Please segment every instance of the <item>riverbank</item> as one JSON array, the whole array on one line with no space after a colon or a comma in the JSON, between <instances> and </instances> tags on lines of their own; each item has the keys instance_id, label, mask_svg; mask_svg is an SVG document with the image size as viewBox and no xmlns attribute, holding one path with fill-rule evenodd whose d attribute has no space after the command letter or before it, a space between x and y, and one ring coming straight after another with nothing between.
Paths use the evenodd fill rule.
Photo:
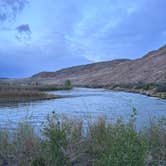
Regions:
<instances>
[{"instance_id":1,"label":"riverbank","mask_svg":"<svg viewBox=\"0 0 166 166\"><path fill-rule=\"evenodd\" d=\"M0 86L0 103L13 102L21 102L41 100L45 100L61 98L61 96L52 94L48 94L46 91L42 90L40 90L37 88L32 87L28 86L20 87L22 86Z\"/></svg>"},{"instance_id":2,"label":"riverbank","mask_svg":"<svg viewBox=\"0 0 166 166\"><path fill-rule=\"evenodd\" d=\"M0 103L9 102L22 102L40 100L44 100L55 99L65 97L59 95L47 93L50 91L63 90L68 90L72 89L72 86L69 80L68 80L63 84L65 85L47 84L39 84L38 82L34 82L36 83L26 81L20 82L19 81L13 82L9 81L5 82L0 82Z\"/></svg>"},{"instance_id":3,"label":"riverbank","mask_svg":"<svg viewBox=\"0 0 166 166\"><path fill-rule=\"evenodd\" d=\"M147 96L161 98L162 99L166 99L166 93L164 92L156 92L152 90L148 90L138 89L134 89L122 88L118 87L116 88L112 88L114 89L108 88L109 89L115 91L122 91L126 92L135 93L142 94Z\"/></svg>"},{"instance_id":4,"label":"riverbank","mask_svg":"<svg viewBox=\"0 0 166 166\"><path fill-rule=\"evenodd\" d=\"M114 166L127 165L134 166L165 165L166 161L166 141L165 143L166 134L165 127L166 119L151 120L150 124L151 125L137 132L135 125L136 117L136 113L134 110L130 119L124 123L122 119L117 120L117 122L113 124L108 124L104 118L100 118L94 122L90 122L87 124L86 131L83 125L83 121L75 119L72 120L64 117L59 117L54 113L48 116L47 121L43 126L41 133L42 138L36 133L32 124L25 122L20 123L12 135L6 130L0 130L0 165L4 166L8 165L13 166L56 166L54 165L63 166L83 166L87 165L102 166L110 165Z\"/></svg>"},{"instance_id":5,"label":"riverbank","mask_svg":"<svg viewBox=\"0 0 166 166\"><path fill-rule=\"evenodd\" d=\"M156 98L166 99L166 82L164 81L165 82L155 83L150 83L146 84L142 83L132 84L121 84L105 85L87 85L77 86L79 87L96 88L102 88L111 90L116 91L122 91L126 92L137 93L152 97L158 97Z\"/></svg>"},{"instance_id":6,"label":"riverbank","mask_svg":"<svg viewBox=\"0 0 166 166\"><path fill-rule=\"evenodd\" d=\"M151 83L145 83L129 84L125 84L115 85L111 87L114 90L123 90L128 92L137 93L143 94L148 96L162 98L162 99L166 99L166 81L161 81L163 82Z\"/></svg>"},{"instance_id":7,"label":"riverbank","mask_svg":"<svg viewBox=\"0 0 166 166\"><path fill-rule=\"evenodd\" d=\"M56 99L61 97L61 96L50 94L48 94L44 92L28 90L13 90L15 89L11 90L11 89L9 90L0 90L0 103L11 102L17 102L32 101L41 100Z\"/></svg>"}]
</instances>

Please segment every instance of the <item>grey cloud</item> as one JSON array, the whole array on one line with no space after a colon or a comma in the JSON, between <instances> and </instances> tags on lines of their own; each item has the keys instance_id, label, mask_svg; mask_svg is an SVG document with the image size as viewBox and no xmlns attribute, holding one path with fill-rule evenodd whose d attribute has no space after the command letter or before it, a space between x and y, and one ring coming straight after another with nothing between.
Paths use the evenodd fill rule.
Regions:
<instances>
[{"instance_id":1,"label":"grey cloud","mask_svg":"<svg viewBox=\"0 0 166 166\"><path fill-rule=\"evenodd\" d=\"M17 27L16 26L16 30L20 33L31 33L31 32L30 28L28 24L25 24L21 25Z\"/></svg>"},{"instance_id":2,"label":"grey cloud","mask_svg":"<svg viewBox=\"0 0 166 166\"><path fill-rule=\"evenodd\" d=\"M28 73L33 73L45 70L54 70L69 66L85 63L89 63L89 61L109 60L115 58L136 58L141 56L148 51L161 46L163 41L165 41L165 36L166 24L164 21L166 16L165 12L166 0L135 0L137 1L127 0L123 2L120 0L91 0L81 1L72 0L68 1L64 0L50 0L45 4L45 0L36 0L41 5L43 10L40 10L39 15L35 13L35 9L28 11L27 14L31 13L30 16L35 18L29 18L31 19L27 22L34 27L38 27L33 29L34 40L29 41L23 48L19 48L22 44L18 45L15 52L13 49L8 49L3 53L4 57L0 53L0 59L6 59L4 63L0 62L5 66L0 68L0 76L4 74L1 72L9 69L4 68L8 63L13 62L9 65L16 64L13 68L9 70L21 71L21 75L31 75ZM20 7L15 6L14 8L10 7L12 2L18 2L18 0L0 0L0 23L17 16L16 14L10 16L11 11L22 11L26 4L24 0L19 0L20 4ZM29 40L32 32L28 24L18 26L15 30L17 39L22 41ZM8 12L2 11L1 1L6 2L9 8ZM10 54L7 59L7 55L8 50ZM35 7L37 3L31 6ZM7 34L10 40L12 38ZM13 75L13 73L9 73L8 75ZM17 66L21 66L18 70ZM0 41L5 46L4 42ZM10 45L8 44L6 41L6 45ZM7 61L9 58L10 62Z\"/></svg>"},{"instance_id":3,"label":"grey cloud","mask_svg":"<svg viewBox=\"0 0 166 166\"><path fill-rule=\"evenodd\" d=\"M70 35L71 41L76 41L75 48L78 48L78 43L81 45L82 51L84 55L93 60L100 60L116 58L121 58L126 57L133 58L141 56L147 51L160 46L160 33L166 29L166 25L163 21L165 17L165 7L166 3L165 0L153 1L149 0L143 1L135 1L127 0L131 3L123 4L120 0L119 3L114 6L114 4L106 5L108 1L104 1L104 6L96 4L88 7L91 9L86 11L79 23L75 25L76 32ZM97 5L97 8L93 7Z\"/></svg>"},{"instance_id":4,"label":"grey cloud","mask_svg":"<svg viewBox=\"0 0 166 166\"><path fill-rule=\"evenodd\" d=\"M17 27L16 26L17 35L16 33L16 38L19 40L30 40L31 38L31 33L32 33L29 25L28 24L25 24L21 25Z\"/></svg>"},{"instance_id":5,"label":"grey cloud","mask_svg":"<svg viewBox=\"0 0 166 166\"><path fill-rule=\"evenodd\" d=\"M53 71L66 67L68 67L80 64L85 64L89 63L89 61L83 57L76 56L72 56L68 53L68 56L60 56L56 54L54 49L46 56L45 52L44 52L37 47L30 50L28 46L27 49L20 50L13 49L12 52L4 52L0 50L0 77L28 77L32 75L41 71ZM65 51L64 51L66 55L67 52Z\"/></svg>"},{"instance_id":6,"label":"grey cloud","mask_svg":"<svg viewBox=\"0 0 166 166\"><path fill-rule=\"evenodd\" d=\"M6 14L2 13L0 13L0 19L1 21L5 21L7 18Z\"/></svg>"},{"instance_id":7,"label":"grey cloud","mask_svg":"<svg viewBox=\"0 0 166 166\"><path fill-rule=\"evenodd\" d=\"M23 10L25 6L28 2L28 0L0 0L0 23L11 22L14 20L15 20L16 16Z\"/></svg>"}]
</instances>

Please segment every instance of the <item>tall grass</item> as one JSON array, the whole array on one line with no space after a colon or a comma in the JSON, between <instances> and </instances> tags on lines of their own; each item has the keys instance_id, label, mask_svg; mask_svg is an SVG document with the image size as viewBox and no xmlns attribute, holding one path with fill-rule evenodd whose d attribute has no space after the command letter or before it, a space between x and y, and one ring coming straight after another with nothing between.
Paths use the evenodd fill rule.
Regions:
<instances>
[{"instance_id":1,"label":"tall grass","mask_svg":"<svg viewBox=\"0 0 166 166\"><path fill-rule=\"evenodd\" d=\"M37 91L22 90L19 91L15 90L9 90L5 91L3 90L1 91L0 92L0 98L9 98L24 97L42 97L46 96L45 93L44 93Z\"/></svg>"},{"instance_id":2,"label":"tall grass","mask_svg":"<svg viewBox=\"0 0 166 166\"><path fill-rule=\"evenodd\" d=\"M62 85L58 85L50 84L52 85L36 84L28 84L24 85L14 84L0 84L0 102L6 102L15 101L19 102L24 101L34 100L51 99L59 98L60 96L52 94L46 93L46 91L61 90L68 90L72 88L71 84L67 85L68 86Z\"/></svg>"},{"instance_id":3,"label":"tall grass","mask_svg":"<svg viewBox=\"0 0 166 166\"><path fill-rule=\"evenodd\" d=\"M27 84L29 83L23 84L24 85L17 83L19 84L1 84L0 82L0 91L5 90L5 91L10 90L17 90L17 91L21 90L38 91L47 91L62 90L67 90L72 88L72 86L69 80L63 85L64 84L59 85L55 84L38 84L40 83L32 84Z\"/></svg>"},{"instance_id":4,"label":"tall grass","mask_svg":"<svg viewBox=\"0 0 166 166\"><path fill-rule=\"evenodd\" d=\"M25 122L20 124L11 137L7 130L0 132L0 165L21 166L145 166L157 166L166 164L166 119L157 120L152 120L149 127L145 128L140 131L137 131L135 125L135 115L131 117L128 123L124 123L122 119L118 119L116 123L112 124L108 124L104 118L100 118L93 123L89 123L85 134L82 121L78 120L72 120L65 118L58 118L54 112L53 115L48 116L48 118L41 132L42 136L35 133L34 129L31 124Z\"/></svg>"},{"instance_id":5,"label":"tall grass","mask_svg":"<svg viewBox=\"0 0 166 166\"><path fill-rule=\"evenodd\" d=\"M40 91L41 90L35 89L34 89L31 87L22 87L8 86L10 87L6 86L0 86L0 102L17 101L32 100L45 99L49 99L58 98L58 96L50 94L45 93Z\"/></svg>"}]
</instances>

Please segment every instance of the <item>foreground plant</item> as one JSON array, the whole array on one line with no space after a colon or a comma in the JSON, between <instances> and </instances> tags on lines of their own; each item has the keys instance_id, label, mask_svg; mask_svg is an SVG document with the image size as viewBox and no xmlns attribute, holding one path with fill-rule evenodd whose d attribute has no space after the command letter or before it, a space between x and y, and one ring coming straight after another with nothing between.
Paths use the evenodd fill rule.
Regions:
<instances>
[{"instance_id":1,"label":"foreground plant","mask_svg":"<svg viewBox=\"0 0 166 166\"><path fill-rule=\"evenodd\" d=\"M32 125L26 122L20 124L14 133L10 133L7 131L0 131L0 165L5 166L5 165L16 166L144 166L151 166L166 165L166 119L157 120L152 120L149 127L137 132L135 125L136 117L135 109L130 119L127 124L121 119L117 120L117 122L113 124L108 123L105 118L101 118L95 122L89 124L85 132L84 122L79 120L72 120L58 116L54 113L49 115L40 135L34 132L34 128Z\"/></svg>"}]
</instances>

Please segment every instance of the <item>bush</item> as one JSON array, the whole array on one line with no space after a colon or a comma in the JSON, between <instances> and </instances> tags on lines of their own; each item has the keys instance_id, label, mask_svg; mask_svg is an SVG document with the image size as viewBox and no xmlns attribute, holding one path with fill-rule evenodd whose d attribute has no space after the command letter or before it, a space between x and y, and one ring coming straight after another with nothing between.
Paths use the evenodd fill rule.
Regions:
<instances>
[{"instance_id":1,"label":"bush","mask_svg":"<svg viewBox=\"0 0 166 166\"><path fill-rule=\"evenodd\" d=\"M46 127L45 125L44 132L45 139L44 146L45 148L47 153L46 153L49 166L50 165L65 165L67 160L66 156L65 155L65 150L67 146L68 141L67 140L67 131L69 130L69 126L65 123L61 123L55 114L54 113L52 117L49 116L48 118L48 122Z\"/></svg>"},{"instance_id":2,"label":"bush","mask_svg":"<svg viewBox=\"0 0 166 166\"><path fill-rule=\"evenodd\" d=\"M159 92L166 92L166 82L162 82L164 83L159 83L155 86L157 86L157 89L155 89Z\"/></svg>"},{"instance_id":3,"label":"bush","mask_svg":"<svg viewBox=\"0 0 166 166\"><path fill-rule=\"evenodd\" d=\"M141 135L137 133L133 125L132 121L129 123L125 125L122 121L123 120L118 120L116 124L113 125L109 124L107 125L105 120L101 119L101 120L91 127L89 134L89 139L92 142L88 144L89 153L92 159L92 165L101 166L105 166L109 165L116 166L125 166L129 165L134 166L140 166L144 165L145 158L147 150L147 141L141 137Z\"/></svg>"},{"instance_id":4,"label":"bush","mask_svg":"<svg viewBox=\"0 0 166 166\"><path fill-rule=\"evenodd\" d=\"M88 123L88 125L85 132L82 121L70 120L61 116L60 118L54 113L49 116L47 122L46 122L42 131L42 137L35 133L31 124L25 122L20 124L12 136L6 131L0 131L0 165L35 166L74 166L83 165L106 166L110 165L113 166L138 166L165 165L166 159L166 119L164 118L158 121L152 119L150 127L144 129L138 132L135 127L136 115L135 109L129 121L124 123L122 119L117 120L117 122L113 124L108 123L106 119L102 118L93 123Z\"/></svg>"},{"instance_id":5,"label":"bush","mask_svg":"<svg viewBox=\"0 0 166 166\"><path fill-rule=\"evenodd\" d=\"M158 92L166 92L166 82L161 82L159 83L151 83L145 84L143 83L139 83L134 86L136 88L134 89L139 89L150 90L155 89L157 93Z\"/></svg>"},{"instance_id":6,"label":"bush","mask_svg":"<svg viewBox=\"0 0 166 166\"><path fill-rule=\"evenodd\" d=\"M151 120L149 128L145 128L145 129L142 133L146 139L148 143L149 148L148 150L147 165L155 165L153 166L162 165L166 165L166 117L165 119L164 117L159 120L155 119Z\"/></svg>"},{"instance_id":7,"label":"bush","mask_svg":"<svg viewBox=\"0 0 166 166\"><path fill-rule=\"evenodd\" d=\"M70 80L66 80L65 83L65 88L69 88L70 89L72 87L71 82Z\"/></svg>"},{"instance_id":8,"label":"bush","mask_svg":"<svg viewBox=\"0 0 166 166\"><path fill-rule=\"evenodd\" d=\"M12 133L12 135L6 131L7 132L1 132L0 137L0 161L1 159L0 165L11 165L24 166L22 165L28 166L32 166L34 161L38 159L41 155L42 157L41 141L39 137L34 133L34 129L33 129L32 125L25 122L24 123L20 123L18 127L14 133Z\"/></svg>"}]
</instances>

